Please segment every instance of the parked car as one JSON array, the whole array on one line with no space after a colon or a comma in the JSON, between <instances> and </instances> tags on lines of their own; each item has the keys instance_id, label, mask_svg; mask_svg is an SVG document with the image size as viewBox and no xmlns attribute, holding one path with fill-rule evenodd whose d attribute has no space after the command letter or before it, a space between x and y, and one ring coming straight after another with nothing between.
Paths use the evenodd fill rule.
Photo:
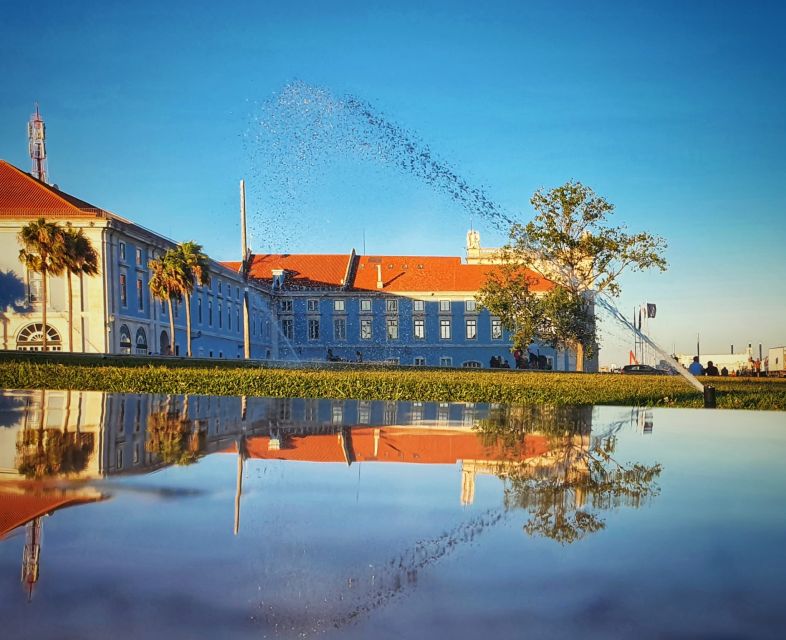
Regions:
<instances>
[{"instance_id":1,"label":"parked car","mask_svg":"<svg viewBox=\"0 0 786 640\"><path fill-rule=\"evenodd\" d=\"M626 374L662 375L668 375L667 372L649 365L643 364L631 364L623 367L621 373Z\"/></svg>"}]
</instances>

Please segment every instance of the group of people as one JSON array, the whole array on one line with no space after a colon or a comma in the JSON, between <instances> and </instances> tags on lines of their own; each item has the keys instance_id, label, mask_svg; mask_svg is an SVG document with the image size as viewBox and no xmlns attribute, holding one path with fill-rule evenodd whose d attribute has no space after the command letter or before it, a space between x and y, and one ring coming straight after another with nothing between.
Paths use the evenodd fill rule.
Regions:
<instances>
[{"instance_id":1,"label":"group of people","mask_svg":"<svg viewBox=\"0 0 786 640\"><path fill-rule=\"evenodd\" d=\"M688 368L689 373L695 376L729 376L729 371L725 366L719 371L716 365L710 360L707 364L706 368L700 363L699 356L694 356L692 362Z\"/></svg>"},{"instance_id":2,"label":"group of people","mask_svg":"<svg viewBox=\"0 0 786 640\"><path fill-rule=\"evenodd\" d=\"M334 355L331 348L327 348L326 360L329 362L342 362L349 361L338 356ZM358 350L356 353L355 362L359 363L363 363L363 357L362 352Z\"/></svg>"},{"instance_id":3,"label":"group of people","mask_svg":"<svg viewBox=\"0 0 786 640\"><path fill-rule=\"evenodd\" d=\"M526 352L517 348L512 351L513 361L516 369L545 369L549 368L548 361L545 355L538 355L528 350ZM511 365L508 360L500 356L492 356L489 363L490 368L495 369L495 368L510 369Z\"/></svg>"}]
</instances>

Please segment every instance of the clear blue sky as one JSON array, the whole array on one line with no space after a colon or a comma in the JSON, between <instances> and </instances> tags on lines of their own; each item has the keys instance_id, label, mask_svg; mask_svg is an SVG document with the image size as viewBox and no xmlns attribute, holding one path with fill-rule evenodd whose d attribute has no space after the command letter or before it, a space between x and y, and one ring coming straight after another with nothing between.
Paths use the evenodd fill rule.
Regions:
<instances>
[{"instance_id":1,"label":"clear blue sky","mask_svg":"<svg viewBox=\"0 0 786 640\"><path fill-rule=\"evenodd\" d=\"M421 138L506 209L527 218L532 191L578 178L618 206L614 220L667 237L670 268L666 274L630 275L623 280L622 309L648 300L659 305L652 333L669 348L690 352L700 330L703 352L727 351L729 344L786 344L786 218L782 193L786 182L786 10L780 2L443 2L245 2L12 2L0 1L0 157L27 169L26 122L37 99L47 124L50 175L61 188L179 240L195 238L216 258L237 258L237 180L254 175L243 140L257 106L295 78L363 98ZM268 236L284 238L292 252L342 252L361 247L364 228L368 253L461 254L469 220L448 199L386 170L332 175L328 167L303 196L302 209L255 233L254 247L265 248ZM620 360L629 345L609 327L602 361ZM249 177L252 215L262 216L260 189ZM477 221L485 245L500 241Z\"/></svg>"}]
</instances>

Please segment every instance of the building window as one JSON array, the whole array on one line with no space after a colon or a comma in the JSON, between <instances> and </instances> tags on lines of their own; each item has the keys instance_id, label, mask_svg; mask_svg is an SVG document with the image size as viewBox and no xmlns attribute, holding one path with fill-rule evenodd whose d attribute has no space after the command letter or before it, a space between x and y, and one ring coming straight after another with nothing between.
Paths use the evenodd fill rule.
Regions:
<instances>
[{"instance_id":1,"label":"building window","mask_svg":"<svg viewBox=\"0 0 786 640\"><path fill-rule=\"evenodd\" d=\"M42 301L42 274L31 271L28 271L28 297L30 304Z\"/></svg>"},{"instance_id":2,"label":"building window","mask_svg":"<svg viewBox=\"0 0 786 640\"><path fill-rule=\"evenodd\" d=\"M217 312L218 310L218 322L219 328L222 328L223 326L222 303L218 303Z\"/></svg>"},{"instance_id":3,"label":"building window","mask_svg":"<svg viewBox=\"0 0 786 640\"><path fill-rule=\"evenodd\" d=\"M212 328L213 320L213 303L212 299L208 299L208 323Z\"/></svg>"},{"instance_id":4,"label":"building window","mask_svg":"<svg viewBox=\"0 0 786 640\"><path fill-rule=\"evenodd\" d=\"M334 318L334 338L337 340L346 340L346 320L343 318Z\"/></svg>"},{"instance_id":5,"label":"building window","mask_svg":"<svg viewBox=\"0 0 786 640\"><path fill-rule=\"evenodd\" d=\"M121 273L119 279L120 277L120 302L123 307L127 307L127 281L126 274Z\"/></svg>"},{"instance_id":6,"label":"building window","mask_svg":"<svg viewBox=\"0 0 786 640\"><path fill-rule=\"evenodd\" d=\"M442 312L450 312L451 308L451 304L450 300L440 300L439 303L439 311Z\"/></svg>"},{"instance_id":7,"label":"building window","mask_svg":"<svg viewBox=\"0 0 786 640\"><path fill-rule=\"evenodd\" d=\"M337 312L344 312L345 310L345 302L342 298L338 300L334 300L334 311Z\"/></svg>"},{"instance_id":8,"label":"building window","mask_svg":"<svg viewBox=\"0 0 786 640\"><path fill-rule=\"evenodd\" d=\"M424 312L425 310L425 302L422 300L414 300L413 303L413 311L416 312Z\"/></svg>"},{"instance_id":9,"label":"building window","mask_svg":"<svg viewBox=\"0 0 786 640\"><path fill-rule=\"evenodd\" d=\"M445 340L449 340L451 337L451 323L450 319L440 319L440 339Z\"/></svg>"},{"instance_id":10,"label":"building window","mask_svg":"<svg viewBox=\"0 0 786 640\"><path fill-rule=\"evenodd\" d=\"M320 336L320 320L317 318L309 318L308 321L308 340L318 340Z\"/></svg>"},{"instance_id":11,"label":"building window","mask_svg":"<svg viewBox=\"0 0 786 640\"><path fill-rule=\"evenodd\" d=\"M121 241L119 244L119 254L120 260L125 261L126 259L126 243Z\"/></svg>"},{"instance_id":12,"label":"building window","mask_svg":"<svg viewBox=\"0 0 786 640\"><path fill-rule=\"evenodd\" d=\"M424 318L415 318L413 322L414 322L414 339L425 339L425 322Z\"/></svg>"},{"instance_id":13,"label":"building window","mask_svg":"<svg viewBox=\"0 0 786 640\"><path fill-rule=\"evenodd\" d=\"M471 319L466 319L466 340L473 340L477 338L477 320L473 318Z\"/></svg>"},{"instance_id":14,"label":"building window","mask_svg":"<svg viewBox=\"0 0 786 640\"><path fill-rule=\"evenodd\" d=\"M199 297L197 298L198 322L201 324L203 321L203 306L202 299L203 298Z\"/></svg>"},{"instance_id":15,"label":"building window","mask_svg":"<svg viewBox=\"0 0 786 640\"><path fill-rule=\"evenodd\" d=\"M146 355L148 352L148 345L145 330L141 327L137 329L135 340L136 346L136 353L142 355Z\"/></svg>"},{"instance_id":16,"label":"building window","mask_svg":"<svg viewBox=\"0 0 786 640\"><path fill-rule=\"evenodd\" d=\"M228 303L227 306L227 318L228 330L231 331L232 327L232 321L231 323L232 318L231 311L231 307Z\"/></svg>"},{"instance_id":17,"label":"building window","mask_svg":"<svg viewBox=\"0 0 786 640\"><path fill-rule=\"evenodd\" d=\"M426 361L425 357L415 357L413 362L415 366L424 366L426 365Z\"/></svg>"},{"instance_id":18,"label":"building window","mask_svg":"<svg viewBox=\"0 0 786 640\"><path fill-rule=\"evenodd\" d=\"M449 357L443 356L441 357L440 358L440 366L443 367L452 367L452 357Z\"/></svg>"},{"instance_id":19,"label":"building window","mask_svg":"<svg viewBox=\"0 0 786 640\"><path fill-rule=\"evenodd\" d=\"M144 309L144 286L142 278L137 278L137 292L138 310L143 311Z\"/></svg>"},{"instance_id":20,"label":"building window","mask_svg":"<svg viewBox=\"0 0 786 640\"><path fill-rule=\"evenodd\" d=\"M481 368L481 363L477 361L465 361L462 365L463 368Z\"/></svg>"},{"instance_id":21,"label":"building window","mask_svg":"<svg viewBox=\"0 0 786 640\"><path fill-rule=\"evenodd\" d=\"M477 308L476 302L473 298L472 300L466 300L465 303L465 311L468 312L476 312Z\"/></svg>"},{"instance_id":22,"label":"building window","mask_svg":"<svg viewBox=\"0 0 786 640\"><path fill-rule=\"evenodd\" d=\"M360 340L372 340L372 321L369 319L361 319L360 324Z\"/></svg>"},{"instance_id":23,"label":"building window","mask_svg":"<svg viewBox=\"0 0 786 640\"><path fill-rule=\"evenodd\" d=\"M217 291L218 295L222 295L222 282L219 280L217 280Z\"/></svg>"},{"instance_id":24,"label":"building window","mask_svg":"<svg viewBox=\"0 0 786 640\"><path fill-rule=\"evenodd\" d=\"M130 354L132 345L131 339L131 335L129 329L127 325L124 324L120 326L119 333L119 342L120 352L124 354Z\"/></svg>"},{"instance_id":25,"label":"building window","mask_svg":"<svg viewBox=\"0 0 786 640\"><path fill-rule=\"evenodd\" d=\"M310 312L318 312L319 310L319 300L315 299L308 299L307 302L307 311Z\"/></svg>"},{"instance_id":26,"label":"building window","mask_svg":"<svg viewBox=\"0 0 786 640\"><path fill-rule=\"evenodd\" d=\"M284 338L288 340L293 340L293 318L283 318L281 321L281 331Z\"/></svg>"},{"instance_id":27,"label":"building window","mask_svg":"<svg viewBox=\"0 0 786 640\"><path fill-rule=\"evenodd\" d=\"M142 260L143 256L142 249L140 248L136 248L136 254L135 252L136 260L136 265L142 265Z\"/></svg>"},{"instance_id":28,"label":"building window","mask_svg":"<svg viewBox=\"0 0 786 640\"><path fill-rule=\"evenodd\" d=\"M175 319L179 317L180 300L176 299L173 306Z\"/></svg>"},{"instance_id":29,"label":"building window","mask_svg":"<svg viewBox=\"0 0 786 640\"><path fill-rule=\"evenodd\" d=\"M398 300L394 299L386 299L386 313L396 313L398 310Z\"/></svg>"},{"instance_id":30,"label":"building window","mask_svg":"<svg viewBox=\"0 0 786 640\"><path fill-rule=\"evenodd\" d=\"M369 401L360 401L358 404L358 424L369 424L371 417L371 405Z\"/></svg>"},{"instance_id":31,"label":"building window","mask_svg":"<svg viewBox=\"0 0 786 640\"><path fill-rule=\"evenodd\" d=\"M21 330L17 338L17 350L22 351L43 351L43 333L44 329L42 323L36 323L27 326ZM62 347L61 338L59 334L52 326L47 324L46 335L47 333L47 351L61 351Z\"/></svg>"},{"instance_id":32,"label":"building window","mask_svg":"<svg viewBox=\"0 0 786 640\"><path fill-rule=\"evenodd\" d=\"M240 328L239 314L239 310L240 309L236 308L235 316L236 324L237 331L239 332L241 327Z\"/></svg>"},{"instance_id":33,"label":"building window","mask_svg":"<svg viewBox=\"0 0 786 640\"><path fill-rule=\"evenodd\" d=\"M491 338L494 340L499 340L503 338L502 324L500 318L491 318Z\"/></svg>"},{"instance_id":34,"label":"building window","mask_svg":"<svg viewBox=\"0 0 786 640\"><path fill-rule=\"evenodd\" d=\"M360 311L363 312L371 312L372 310L372 300L370 299L361 299L360 302Z\"/></svg>"},{"instance_id":35,"label":"building window","mask_svg":"<svg viewBox=\"0 0 786 640\"><path fill-rule=\"evenodd\" d=\"M279 303L279 308L280 312L285 313L292 313L292 300L280 300Z\"/></svg>"},{"instance_id":36,"label":"building window","mask_svg":"<svg viewBox=\"0 0 786 640\"><path fill-rule=\"evenodd\" d=\"M398 339L399 335L398 318L387 318L387 340L394 340Z\"/></svg>"}]
</instances>

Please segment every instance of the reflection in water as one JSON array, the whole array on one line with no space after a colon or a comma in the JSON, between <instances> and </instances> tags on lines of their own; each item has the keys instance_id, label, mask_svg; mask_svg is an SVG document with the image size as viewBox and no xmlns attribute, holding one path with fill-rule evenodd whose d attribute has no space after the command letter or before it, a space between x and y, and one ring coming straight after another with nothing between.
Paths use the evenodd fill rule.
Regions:
<instances>
[{"instance_id":1,"label":"reflection in water","mask_svg":"<svg viewBox=\"0 0 786 640\"><path fill-rule=\"evenodd\" d=\"M615 457L615 433L627 425L651 434L652 413L634 410L617 421L593 427L593 407L516 407L476 404L113 394L94 392L44 391L0 393L0 498L0 539L26 525L22 578L30 594L39 574L42 518L62 508L109 498L107 486L114 492L134 489L129 483L91 487L91 481L151 472L171 465L190 465L209 453L237 455L232 528L236 536L240 530L243 481L249 461L264 460L335 463L346 467L363 463L396 463L402 465L459 465L458 505L467 508L474 504L478 475L495 476L503 480L504 492L500 506L469 517L436 536L422 540L357 570L330 592L336 603L325 626L341 626L383 605L416 584L418 572L444 558L520 508L530 514L524 530L568 544L605 526L599 512L623 505L636 507L658 491L654 484L661 467L620 464Z\"/></svg>"},{"instance_id":2,"label":"reflection in water","mask_svg":"<svg viewBox=\"0 0 786 640\"><path fill-rule=\"evenodd\" d=\"M531 515L523 529L530 535L542 535L563 544L569 544L606 527L599 512L623 506L638 508L648 499L658 494L659 489L655 482L662 470L659 464L649 466L638 463L622 463L615 456L617 442L615 434L625 423L624 419L607 425L603 433L592 436L593 407L499 407L492 410L488 418L481 420L478 427L486 442L503 442L509 450L515 450L533 433L547 437L549 443L542 455L514 463L499 462L483 466L484 471L493 473L505 481L505 503L508 508L522 508ZM644 433L652 433L652 413L645 410L629 419L641 425Z\"/></svg>"}]
</instances>

